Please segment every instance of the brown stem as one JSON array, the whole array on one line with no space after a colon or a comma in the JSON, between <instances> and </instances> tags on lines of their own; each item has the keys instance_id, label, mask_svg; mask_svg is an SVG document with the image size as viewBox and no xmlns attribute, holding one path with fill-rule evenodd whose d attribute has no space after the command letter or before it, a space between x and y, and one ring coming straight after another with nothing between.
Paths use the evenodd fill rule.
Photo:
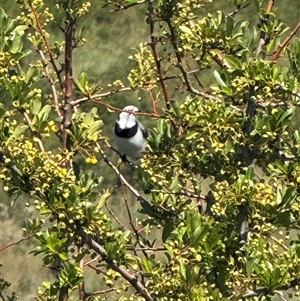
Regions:
<instances>
[{"instance_id":1,"label":"brown stem","mask_svg":"<svg viewBox=\"0 0 300 301\"><path fill-rule=\"evenodd\" d=\"M154 24L155 26L154 15L153 0L148 0L148 16L150 31L150 38L151 42L149 44L152 50L158 74L159 81L161 85L163 92L166 105L166 108L169 110L171 107L169 95L166 83L163 79L164 79L164 77L162 71L161 60L158 53L154 34Z\"/></svg>"},{"instance_id":2,"label":"brown stem","mask_svg":"<svg viewBox=\"0 0 300 301\"><path fill-rule=\"evenodd\" d=\"M16 242L10 243L9 244L5 246L0 249L0 253L6 249L7 249L13 246L20 244L20 243L29 239L35 235L33 234L30 235L25 238L21 239L20 240Z\"/></svg>"},{"instance_id":3,"label":"brown stem","mask_svg":"<svg viewBox=\"0 0 300 301\"><path fill-rule=\"evenodd\" d=\"M279 58L280 54L284 48L285 48L292 38L297 32L300 27L300 20L298 23L293 29L287 37L283 42L284 43L280 44L276 52L272 54L273 60L277 60Z\"/></svg>"},{"instance_id":4,"label":"brown stem","mask_svg":"<svg viewBox=\"0 0 300 301\"><path fill-rule=\"evenodd\" d=\"M74 25L76 21L71 14L67 10L66 15L66 27L64 32L65 34L65 77L64 88L65 100L64 98L63 118L61 126L62 134L62 145L64 149L71 150L71 144L68 135L67 131L70 127L72 123L72 115L73 105L71 104L72 100L73 84L73 68L72 63L73 45L73 41Z\"/></svg>"},{"instance_id":5,"label":"brown stem","mask_svg":"<svg viewBox=\"0 0 300 301\"><path fill-rule=\"evenodd\" d=\"M153 113L156 115L158 115L156 105L156 100L154 98L152 93L150 89L147 89L147 91L150 97L152 103Z\"/></svg>"}]
</instances>

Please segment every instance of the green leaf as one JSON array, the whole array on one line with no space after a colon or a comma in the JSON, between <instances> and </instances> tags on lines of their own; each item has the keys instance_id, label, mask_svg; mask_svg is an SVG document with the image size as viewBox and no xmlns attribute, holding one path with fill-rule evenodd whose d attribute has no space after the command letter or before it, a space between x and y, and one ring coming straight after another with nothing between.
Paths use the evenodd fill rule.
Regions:
<instances>
[{"instance_id":1,"label":"green leaf","mask_svg":"<svg viewBox=\"0 0 300 301\"><path fill-rule=\"evenodd\" d=\"M218 71L216 70L215 69L213 73L214 75L214 76L219 84L220 85L223 87L227 87L226 83L223 81Z\"/></svg>"},{"instance_id":2,"label":"green leaf","mask_svg":"<svg viewBox=\"0 0 300 301\"><path fill-rule=\"evenodd\" d=\"M147 272L150 274L152 271L152 266L150 261L144 256L142 259L142 264L146 271Z\"/></svg>"},{"instance_id":3,"label":"green leaf","mask_svg":"<svg viewBox=\"0 0 300 301\"><path fill-rule=\"evenodd\" d=\"M25 30L29 28L27 25L20 25L16 26L14 30L13 29L12 33L16 33L20 36L24 35L25 31Z\"/></svg>"},{"instance_id":4,"label":"green leaf","mask_svg":"<svg viewBox=\"0 0 300 301\"><path fill-rule=\"evenodd\" d=\"M15 139L19 137L24 131L28 129L28 125L18 125L15 129L10 137L7 142L8 144L11 139Z\"/></svg>"},{"instance_id":5,"label":"green leaf","mask_svg":"<svg viewBox=\"0 0 300 301\"><path fill-rule=\"evenodd\" d=\"M103 124L103 121L101 120L97 120L97 122L96 120L88 130L88 134L91 135L96 134L94 133L100 132L98 131L102 128Z\"/></svg>"},{"instance_id":6,"label":"green leaf","mask_svg":"<svg viewBox=\"0 0 300 301\"><path fill-rule=\"evenodd\" d=\"M64 261L66 261L68 258L68 254L65 252L61 252L63 253L59 253L58 256Z\"/></svg>"},{"instance_id":7,"label":"green leaf","mask_svg":"<svg viewBox=\"0 0 300 301\"><path fill-rule=\"evenodd\" d=\"M42 105L40 100L36 99L32 99L30 103L30 111L31 113L36 115L38 114L40 110Z\"/></svg>"},{"instance_id":8,"label":"green leaf","mask_svg":"<svg viewBox=\"0 0 300 301\"><path fill-rule=\"evenodd\" d=\"M208 233L208 229L209 229L208 225L205 225L204 228L201 224L200 226L198 226L194 232L193 232L189 242L189 246L192 247L202 240L207 233Z\"/></svg>"},{"instance_id":9,"label":"green leaf","mask_svg":"<svg viewBox=\"0 0 300 301\"><path fill-rule=\"evenodd\" d=\"M228 16L226 20L226 35L227 37L231 37L234 25L234 19L230 16Z\"/></svg>"},{"instance_id":10,"label":"green leaf","mask_svg":"<svg viewBox=\"0 0 300 301\"><path fill-rule=\"evenodd\" d=\"M171 221L171 223L168 223L164 226L162 234L162 239L163 243L165 243L169 237L171 233L174 229L174 225Z\"/></svg>"},{"instance_id":11,"label":"green leaf","mask_svg":"<svg viewBox=\"0 0 300 301\"><path fill-rule=\"evenodd\" d=\"M180 31L189 35L193 35L193 34L190 28L186 26L183 25L178 27Z\"/></svg>"},{"instance_id":12,"label":"green leaf","mask_svg":"<svg viewBox=\"0 0 300 301\"><path fill-rule=\"evenodd\" d=\"M237 69L241 68L241 64L239 60L237 58L230 55L226 55L225 58L225 60L229 62L231 66Z\"/></svg>"},{"instance_id":13,"label":"green leaf","mask_svg":"<svg viewBox=\"0 0 300 301\"><path fill-rule=\"evenodd\" d=\"M20 35L19 34L15 34L13 38L13 40L10 50L13 53L21 52L21 51L23 47L23 43Z\"/></svg>"}]
</instances>

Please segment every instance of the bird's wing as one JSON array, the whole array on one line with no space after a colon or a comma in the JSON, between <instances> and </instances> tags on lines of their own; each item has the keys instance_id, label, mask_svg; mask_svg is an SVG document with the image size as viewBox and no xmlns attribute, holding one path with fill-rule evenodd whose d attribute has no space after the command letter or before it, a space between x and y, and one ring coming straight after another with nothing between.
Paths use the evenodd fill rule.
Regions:
<instances>
[{"instance_id":1,"label":"bird's wing","mask_svg":"<svg viewBox=\"0 0 300 301\"><path fill-rule=\"evenodd\" d=\"M137 120L138 126L141 130L144 138L147 139L149 137L149 133L147 129L145 128L143 124L138 121Z\"/></svg>"}]
</instances>

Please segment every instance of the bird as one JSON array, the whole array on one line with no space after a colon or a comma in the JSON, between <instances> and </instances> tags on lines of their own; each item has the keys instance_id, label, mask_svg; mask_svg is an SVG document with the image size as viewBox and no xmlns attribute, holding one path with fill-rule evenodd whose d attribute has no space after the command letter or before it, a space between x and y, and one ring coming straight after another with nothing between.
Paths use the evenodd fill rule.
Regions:
<instances>
[{"instance_id":1,"label":"bird","mask_svg":"<svg viewBox=\"0 0 300 301\"><path fill-rule=\"evenodd\" d=\"M128 106L124 107L123 111L119 115L119 117L115 124L114 129L114 140L117 146L118 151L120 152L123 157L123 161L126 161L127 157L129 157L136 162L139 158L140 152L144 151L146 146L147 140L149 133L142 123L139 122L136 115L132 114L139 111L138 107L131 105Z\"/></svg>"}]
</instances>

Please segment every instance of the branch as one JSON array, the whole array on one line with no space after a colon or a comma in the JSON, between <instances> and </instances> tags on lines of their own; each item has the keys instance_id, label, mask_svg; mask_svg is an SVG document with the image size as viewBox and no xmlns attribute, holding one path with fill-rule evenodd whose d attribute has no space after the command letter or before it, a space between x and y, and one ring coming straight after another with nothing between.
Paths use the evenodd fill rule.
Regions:
<instances>
[{"instance_id":1,"label":"branch","mask_svg":"<svg viewBox=\"0 0 300 301\"><path fill-rule=\"evenodd\" d=\"M110 293L108 292L113 292L119 289L123 289L123 290L130 287L132 285L127 285L125 286L117 287L113 287L108 289L96 291L91 293L86 293L86 297L95 296Z\"/></svg>"},{"instance_id":2,"label":"branch","mask_svg":"<svg viewBox=\"0 0 300 301\"><path fill-rule=\"evenodd\" d=\"M186 86L187 90L188 91L194 94L202 97L206 99L212 100L220 103L224 101L223 100L213 96L209 94L198 90L193 87L188 76L189 72L186 71L183 65L183 62L177 46L176 38L174 30L170 21L166 20L171 36L171 40L175 53L177 61L177 66L181 72ZM237 111L243 112L243 110L233 105L230 105L230 107Z\"/></svg>"},{"instance_id":3,"label":"branch","mask_svg":"<svg viewBox=\"0 0 300 301\"><path fill-rule=\"evenodd\" d=\"M34 15L37 25L39 31L41 35L47 50L48 55L49 54L51 65L52 65L54 69L60 84L60 88L63 90L64 85L60 75L60 72L57 67L51 49L44 33L44 31L39 19L39 17L36 10L35 9L34 4L33 6L32 1L28 1L30 2L30 7Z\"/></svg>"},{"instance_id":4,"label":"branch","mask_svg":"<svg viewBox=\"0 0 300 301\"><path fill-rule=\"evenodd\" d=\"M269 288L265 287L261 287L254 290L250 290L246 293L242 295L241 294L241 298L249 298L257 296L265 295L269 293L270 292ZM280 287L275 290L278 291L285 291L291 288L293 288L300 284L300 278L296 278L289 283Z\"/></svg>"},{"instance_id":5,"label":"branch","mask_svg":"<svg viewBox=\"0 0 300 301\"><path fill-rule=\"evenodd\" d=\"M272 58L273 56L273 60L277 60L279 58L280 54L284 48L285 48L292 38L297 32L300 27L300 20L297 25L294 28L283 42L283 43L279 45L279 47L275 53L273 53Z\"/></svg>"},{"instance_id":6,"label":"branch","mask_svg":"<svg viewBox=\"0 0 300 301\"><path fill-rule=\"evenodd\" d=\"M161 64L161 60L158 53L154 34L154 24L155 26L154 15L153 0L148 0L148 19L150 30L150 38L151 42L149 44L152 50L158 74L159 81L161 85L163 92L167 110L170 110L171 107L169 94L168 91L167 86L164 80L163 81L163 76Z\"/></svg>"},{"instance_id":7,"label":"branch","mask_svg":"<svg viewBox=\"0 0 300 301\"><path fill-rule=\"evenodd\" d=\"M40 150L44 152L45 151L44 148L43 144L41 140L41 135L33 128L32 123L26 111L22 106L19 110L23 116L27 124L28 125L32 135L38 139L38 143Z\"/></svg>"},{"instance_id":8,"label":"branch","mask_svg":"<svg viewBox=\"0 0 300 301\"><path fill-rule=\"evenodd\" d=\"M7 249L13 246L20 244L20 243L29 239L33 237L35 235L33 234L30 235L25 238L19 240L19 241L11 243L5 246L0 249L0 253L6 249Z\"/></svg>"},{"instance_id":9,"label":"branch","mask_svg":"<svg viewBox=\"0 0 300 301\"><path fill-rule=\"evenodd\" d=\"M140 239L140 235L139 231L135 228L132 218L131 212L129 207L128 204L128 200L126 196L124 188L124 183L122 186L123 197L125 202L125 204L129 220L129 223L135 235L136 241L141 248L143 247L141 244ZM133 249L133 252L136 257L137 259L138 257L137 250ZM146 251L142 250L144 256L148 259L148 255ZM142 266L140 261L138 261L138 265L141 272L142 270ZM143 274L141 275L142 279L142 284L145 285L144 275Z\"/></svg>"},{"instance_id":10,"label":"branch","mask_svg":"<svg viewBox=\"0 0 300 301\"><path fill-rule=\"evenodd\" d=\"M237 5L237 8L233 11L231 13L227 14L227 18L229 16L233 16L235 15L242 10L251 5L249 4L251 3L247 4L243 6L240 5L242 4Z\"/></svg>"},{"instance_id":11,"label":"branch","mask_svg":"<svg viewBox=\"0 0 300 301\"><path fill-rule=\"evenodd\" d=\"M88 100L90 100L100 105L104 106L110 110L117 112L122 112L123 110L123 109L115 107L104 102L100 100L103 95L104 94L96 94L94 95L93 95L79 99L70 102L71 105L75 106L84 102ZM132 114L141 116L145 116L157 118L167 119L168 117L155 113L137 112L132 112Z\"/></svg>"},{"instance_id":12,"label":"branch","mask_svg":"<svg viewBox=\"0 0 300 301\"><path fill-rule=\"evenodd\" d=\"M54 104L59 117L62 118L62 113L61 115L60 109L57 92L56 89L55 84L53 80L50 75L48 64L45 58L43 51L40 49L38 51L41 57L45 63L45 71L47 79L51 86L53 96L54 100Z\"/></svg>"},{"instance_id":13,"label":"branch","mask_svg":"<svg viewBox=\"0 0 300 301\"><path fill-rule=\"evenodd\" d=\"M121 173L118 168L114 165L113 164L107 157L98 143L96 143L96 145L100 152L106 164L107 162L108 166L112 168L119 177L121 181L125 184L126 187L130 189L132 193L136 196L139 201L143 201L149 203L136 189L132 187Z\"/></svg>"},{"instance_id":14,"label":"branch","mask_svg":"<svg viewBox=\"0 0 300 301\"><path fill-rule=\"evenodd\" d=\"M265 31L261 30L260 31L260 37L257 48L255 52L255 57L257 57L262 50L263 47L267 42L268 37ZM269 0L267 9L266 13L262 19L261 17L261 24L263 25L264 22L269 22L269 14L271 11L275 2L274 0Z\"/></svg>"},{"instance_id":15,"label":"branch","mask_svg":"<svg viewBox=\"0 0 300 301\"><path fill-rule=\"evenodd\" d=\"M73 106L71 103L72 99L73 85L73 69L72 65L73 43L73 39L74 27L76 20L72 16L68 10L66 13L66 27L64 32L65 36L65 72L64 93L65 95L64 100L63 115L63 119L61 125L61 137L63 149L71 150L70 149L71 146L67 131L70 127L72 123L72 114Z\"/></svg>"},{"instance_id":16,"label":"branch","mask_svg":"<svg viewBox=\"0 0 300 301\"><path fill-rule=\"evenodd\" d=\"M125 5L124 6L120 4L116 3L118 4L114 4L118 7L115 9L110 10L110 12L114 12L122 10L125 10L134 6L144 3L147 0L142 0L140 1L139 1Z\"/></svg>"},{"instance_id":17,"label":"branch","mask_svg":"<svg viewBox=\"0 0 300 301\"><path fill-rule=\"evenodd\" d=\"M82 229L81 225L75 223L71 223L68 218L61 219L61 221L67 225L69 229L70 229L80 237L81 237L86 244L103 258L103 259L113 270L117 272L136 289L137 293L141 296L147 301L155 301L156 299L152 297L146 289L137 278L136 276L129 273L123 266L119 265L111 258L107 254L105 249L98 243L88 234Z\"/></svg>"}]
</instances>

